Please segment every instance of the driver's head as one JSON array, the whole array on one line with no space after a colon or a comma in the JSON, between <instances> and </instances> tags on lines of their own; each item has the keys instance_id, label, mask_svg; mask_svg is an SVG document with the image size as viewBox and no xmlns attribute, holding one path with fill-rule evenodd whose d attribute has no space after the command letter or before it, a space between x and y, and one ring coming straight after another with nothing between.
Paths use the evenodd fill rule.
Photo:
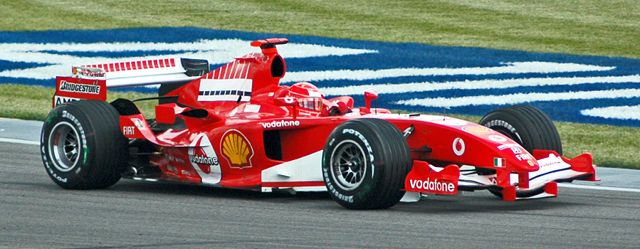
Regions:
<instances>
[{"instance_id":1,"label":"driver's head","mask_svg":"<svg viewBox=\"0 0 640 249\"><path fill-rule=\"evenodd\" d=\"M300 82L293 84L289 89L289 96L291 96L301 98L309 98L307 97L316 98L321 98L323 97L318 88L314 85L310 83L306 82Z\"/></svg>"},{"instance_id":2,"label":"driver's head","mask_svg":"<svg viewBox=\"0 0 640 249\"><path fill-rule=\"evenodd\" d=\"M288 92L288 96L297 98L298 106L304 109L316 111L320 111L323 110L323 101L324 97L316 86L310 83L306 82L299 82L294 84L289 88Z\"/></svg>"}]
</instances>

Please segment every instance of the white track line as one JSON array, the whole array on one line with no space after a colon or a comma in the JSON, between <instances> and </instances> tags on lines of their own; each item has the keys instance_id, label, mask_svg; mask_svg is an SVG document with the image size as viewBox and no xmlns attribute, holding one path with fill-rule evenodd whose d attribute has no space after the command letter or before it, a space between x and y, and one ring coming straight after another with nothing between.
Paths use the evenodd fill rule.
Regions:
<instances>
[{"instance_id":1,"label":"white track line","mask_svg":"<svg viewBox=\"0 0 640 249\"><path fill-rule=\"evenodd\" d=\"M444 97L430 98L416 98L407 100L403 100L395 102L397 104L414 106L437 107L454 107L478 105L493 105L518 104L539 101L577 100L627 98L640 97L640 89L620 89L618 90L577 91L550 93L520 93L504 95L484 95L448 98Z\"/></svg>"},{"instance_id":2,"label":"white track line","mask_svg":"<svg viewBox=\"0 0 640 249\"><path fill-rule=\"evenodd\" d=\"M394 77L413 76L463 75L490 75L510 73L518 74L529 73L549 73L572 72L601 71L606 71L616 69L614 67L569 63L562 63L538 61L529 61L525 62L506 62L499 66L483 67L440 68L397 68L370 70L371 69L349 70L304 71L294 72L288 72L281 82L311 81L328 80L364 80Z\"/></svg>"},{"instance_id":3,"label":"white track line","mask_svg":"<svg viewBox=\"0 0 640 249\"><path fill-rule=\"evenodd\" d=\"M12 143L17 144L34 145L40 145L40 143L36 141L31 141L19 139L4 138L0 138L0 142Z\"/></svg>"},{"instance_id":4,"label":"white track line","mask_svg":"<svg viewBox=\"0 0 640 249\"><path fill-rule=\"evenodd\" d=\"M594 190L615 191L618 192L629 192L640 193L640 189L624 188L615 187L597 186L581 185L565 183L558 183L558 187L569 188L581 189Z\"/></svg>"},{"instance_id":5,"label":"white track line","mask_svg":"<svg viewBox=\"0 0 640 249\"><path fill-rule=\"evenodd\" d=\"M528 78L471 80L438 82L420 82L393 84L373 84L349 86L337 87L325 87L321 88L321 92L328 95L361 95L365 90L374 89L380 94L387 93L396 93L417 92L430 91L453 90L499 89L503 89L526 86L533 87L561 85L565 86L587 84L616 83L640 83L640 75L625 75L623 76L608 76L586 77L546 77Z\"/></svg>"},{"instance_id":6,"label":"white track line","mask_svg":"<svg viewBox=\"0 0 640 249\"><path fill-rule=\"evenodd\" d=\"M594 108L579 111L581 114L587 116L588 116L619 119L623 119L640 120L640 105L636 105L632 106L613 106Z\"/></svg>"}]
</instances>

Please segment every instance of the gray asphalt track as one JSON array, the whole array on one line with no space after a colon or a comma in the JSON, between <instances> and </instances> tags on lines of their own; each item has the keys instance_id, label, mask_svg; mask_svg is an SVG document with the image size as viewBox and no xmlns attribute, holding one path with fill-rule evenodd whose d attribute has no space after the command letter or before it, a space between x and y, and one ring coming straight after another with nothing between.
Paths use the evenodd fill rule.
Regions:
<instances>
[{"instance_id":1,"label":"gray asphalt track","mask_svg":"<svg viewBox=\"0 0 640 249\"><path fill-rule=\"evenodd\" d=\"M559 198L504 203L485 191L452 196L430 196L418 203L402 203L387 210L365 211L350 211L339 206L325 194L304 194L292 195L277 193L270 194L167 183L154 183L123 180L106 190L74 191L61 189L49 179L42 166L38 146L4 142L0 142L0 248L640 248L640 193L634 192L565 188L560 188Z\"/></svg>"}]
</instances>

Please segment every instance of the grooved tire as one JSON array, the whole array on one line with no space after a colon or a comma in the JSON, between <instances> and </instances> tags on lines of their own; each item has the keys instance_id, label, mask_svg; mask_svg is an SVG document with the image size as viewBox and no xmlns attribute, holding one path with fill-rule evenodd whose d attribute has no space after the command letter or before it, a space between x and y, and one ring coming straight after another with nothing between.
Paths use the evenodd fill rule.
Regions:
<instances>
[{"instance_id":1,"label":"grooved tire","mask_svg":"<svg viewBox=\"0 0 640 249\"><path fill-rule=\"evenodd\" d=\"M332 198L341 205L350 209L381 209L390 207L396 204L404 194L403 188L405 178L412 166L412 162L408 145L401 132L392 124L387 121L378 119L358 119L345 122L335 128L328 138L323 153L323 161L322 165L323 177L329 193Z\"/></svg>"},{"instance_id":2,"label":"grooved tire","mask_svg":"<svg viewBox=\"0 0 640 249\"><path fill-rule=\"evenodd\" d=\"M46 171L52 180L61 187L69 189L87 189L104 188L115 184L121 177L127 162L127 140L120 131L119 115L115 108L106 102L94 100L67 102L55 108L51 111L43 125L41 136L41 153L44 166Z\"/></svg>"},{"instance_id":3,"label":"grooved tire","mask_svg":"<svg viewBox=\"0 0 640 249\"><path fill-rule=\"evenodd\" d=\"M524 105L520 105L511 107L501 108L490 112L481 119L480 124L497 131L509 137L520 144L528 151L532 153L534 149L547 150L553 150L562 155L562 146L560 137L555 126L548 116L536 107Z\"/></svg>"}]
</instances>

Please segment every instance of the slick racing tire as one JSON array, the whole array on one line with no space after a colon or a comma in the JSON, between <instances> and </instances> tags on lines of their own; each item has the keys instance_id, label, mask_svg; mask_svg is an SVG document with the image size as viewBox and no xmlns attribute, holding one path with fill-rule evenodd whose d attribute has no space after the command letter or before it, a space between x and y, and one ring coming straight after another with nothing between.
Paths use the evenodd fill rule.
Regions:
<instances>
[{"instance_id":1,"label":"slick racing tire","mask_svg":"<svg viewBox=\"0 0 640 249\"><path fill-rule=\"evenodd\" d=\"M553 150L562 155L562 146L560 137L555 126L549 117L536 107L524 105L508 107L498 109L491 112L486 115L480 120L480 124L497 131L507 136L518 143L524 148L531 153L535 150ZM516 197L529 197L541 193L542 189L535 191L516 191ZM477 168L478 174L491 174L496 172L494 170L481 168ZM489 189L490 192L499 197L502 197L502 193L496 189Z\"/></svg>"},{"instance_id":2,"label":"slick racing tire","mask_svg":"<svg viewBox=\"0 0 640 249\"><path fill-rule=\"evenodd\" d=\"M560 137L555 126L549 117L536 107L524 105L520 105L511 107L501 108L493 111L484 116L480 121L480 124L497 131L509 137L521 145L532 154L534 149L542 150L553 150L562 156L562 146Z\"/></svg>"},{"instance_id":3,"label":"slick racing tire","mask_svg":"<svg viewBox=\"0 0 640 249\"><path fill-rule=\"evenodd\" d=\"M53 181L60 186L67 189L88 189L103 188L113 185L120 179L125 167L127 158L127 140L120 131L119 120L119 115L115 108L106 102L94 100L69 102L52 109L44 123L41 135L41 153L45 170Z\"/></svg>"},{"instance_id":4,"label":"slick racing tire","mask_svg":"<svg viewBox=\"0 0 640 249\"><path fill-rule=\"evenodd\" d=\"M336 127L329 136L325 145L322 164L323 178L330 196L341 205L350 209L381 209L388 208L396 204L402 198L405 177L411 169L412 162L408 145L405 139L397 127L387 121L378 119L357 119L348 121Z\"/></svg>"}]
</instances>

